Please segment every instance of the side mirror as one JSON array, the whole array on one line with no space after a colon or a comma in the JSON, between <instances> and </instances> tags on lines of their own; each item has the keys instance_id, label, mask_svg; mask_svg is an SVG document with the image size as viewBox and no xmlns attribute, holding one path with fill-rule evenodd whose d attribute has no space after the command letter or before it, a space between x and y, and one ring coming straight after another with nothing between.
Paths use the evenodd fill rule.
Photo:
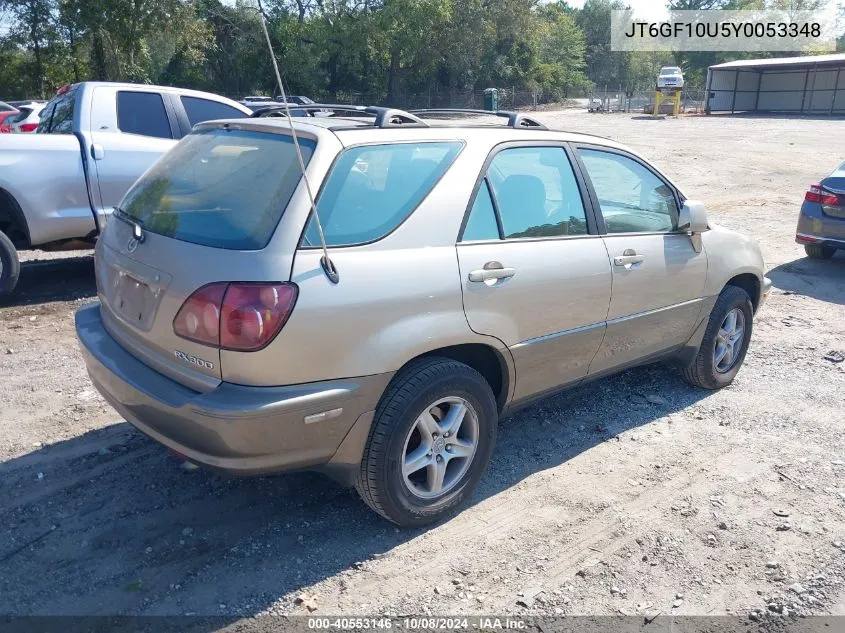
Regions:
<instances>
[{"instance_id":1,"label":"side mirror","mask_svg":"<svg viewBox=\"0 0 845 633\"><path fill-rule=\"evenodd\" d=\"M704 206L702 202L690 200L686 200L680 210L679 217L678 229L692 234L699 233L709 230L708 220Z\"/></svg>"},{"instance_id":2,"label":"side mirror","mask_svg":"<svg viewBox=\"0 0 845 633\"><path fill-rule=\"evenodd\" d=\"M704 204L698 201L686 200L681 209L679 215L678 230L686 232L689 234L694 247L697 253L701 251L701 239L700 234L710 229L709 228L708 222Z\"/></svg>"}]
</instances>

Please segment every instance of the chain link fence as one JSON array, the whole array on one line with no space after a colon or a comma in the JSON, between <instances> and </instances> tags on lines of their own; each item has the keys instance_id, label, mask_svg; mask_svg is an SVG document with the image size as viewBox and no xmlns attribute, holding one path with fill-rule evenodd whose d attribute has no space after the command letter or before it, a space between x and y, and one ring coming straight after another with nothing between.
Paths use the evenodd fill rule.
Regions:
<instances>
[{"instance_id":1,"label":"chain link fence","mask_svg":"<svg viewBox=\"0 0 845 633\"><path fill-rule=\"evenodd\" d=\"M384 95L353 92L338 92L335 98L329 100L344 104L363 105L384 104L407 110L413 109L442 108L484 109L484 89L454 89L449 91L403 92L393 95L387 100ZM536 90L499 87L498 92L498 108L504 110L551 109L551 106L566 107L586 107L587 91L574 92L561 98L548 92Z\"/></svg>"},{"instance_id":2,"label":"chain link fence","mask_svg":"<svg viewBox=\"0 0 845 633\"><path fill-rule=\"evenodd\" d=\"M612 91L601 91L595 90L590 94L587 106L590 110L605 112L630 112L653 113L656 89L626 92L618 90ZM703 88L697 87L687 87L682 90L680 111L686 113L703 113L705 104L705 92ZM661 105L661 113L672 113L672 104L664 101Z\"/></svg>"},{"instance_id":3,"label":"chain link fence","mask_svg":"<svg viewBox=\"0 0 845 633\"><path fill-rule=\"evenodd\" d=\"M589 109L604 112L650 112L654 105L655 90L640 89L627 93L622 89L598 88L567 92L564 96L547 91L498 87L498 109L503 110L553 110L573 108ZM484 89L453 89L421 92L400 92L387 99L384 94L349 91L340 91L333 95L315 95L311 98L321 103L333 103L355 105L387 105L406 110L437 108L485 109ZM684 88L682 95L681 111L687 113L704 112L704 89L699 87ZM661 111L671 111L671 105L661 107Z\"/></svg>"}]
</instances>

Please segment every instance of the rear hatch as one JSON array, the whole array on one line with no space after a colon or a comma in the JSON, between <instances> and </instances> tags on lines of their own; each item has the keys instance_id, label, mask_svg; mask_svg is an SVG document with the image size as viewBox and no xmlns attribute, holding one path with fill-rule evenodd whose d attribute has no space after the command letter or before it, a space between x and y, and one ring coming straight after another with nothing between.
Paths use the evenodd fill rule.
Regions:
<instances>
[{"instance_id":1,"label":"rear hatch","mask_svg":"<svg viewBox=\"0 0 845 633\"><path fill-rule=\"evenodd\" d=\"M821 183L823 189L828 195L824 196L822 206L823 211L826 215L839 218L845 218L845 163L840 168L824 179ZM834 197L837 202L834 204Z\"/></svg>"},{"instance_id":2,"label":"rear hatch","mask_svg":"<svg viewBox=\"0 0 845 633\"><path fill-rule=\"evenodd\" d=\"M135 183L111 218L97 246L96 264L98 289L104 322L108 330L122 346L148 365L184 385L202 392L214 388L222 379L219 345L197 341L214 328L213 321L221 316L213 307L199 311L189 324L201 334L191 338L175 333L174 324L186 300L205 286L222 296L229 282L285 282L289 280L294 248L280 248L274 233L300 181L301 174L292 139L280 129L265 132L245 126L216 124L204 126L185 138ZM317 146L316 139L300 134L300 147L307 165ZM184 335L185 313L180 316Z\"/></svg>"}]
</instances>

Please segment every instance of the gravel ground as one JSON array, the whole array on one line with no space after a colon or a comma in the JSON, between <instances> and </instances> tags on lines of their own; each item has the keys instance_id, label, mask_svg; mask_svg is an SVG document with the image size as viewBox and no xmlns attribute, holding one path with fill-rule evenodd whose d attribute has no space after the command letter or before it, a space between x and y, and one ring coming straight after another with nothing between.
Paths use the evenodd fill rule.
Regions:
<instances>
[{"instance_id":1,"label":"gravel ground","mask_svg":"<svg viewBox=\"0 0 845 633\"><path fill-rule=\"evenodd\" d=\"M690 388L673 369L654 366L632 370L552 398L502 421L496 453L472 505L454 519L426 530L400 531L375 516L350 492L313 473L237 480L205 471L183 471L178 460L131 428L91 388L75 344L73 310L95 295L91 255L32 253L24 265L20 292L0 313L0 592L4 614L202 614L238 618L263 614L632 614L735 614L774 623L785 615L845 614L845 468L844 364L823 359L828 350L845 351L845 254L826 262L808 261L793 240L797 210L805 189L844 158L830 148L845 147L845 126L840 120L749 117L690 117L677 120L565 112L538 115L553 126L611 136L634 147L664 169L690 197L705 200L712 220L759 237L775 290L757 319L747 362L732 386L715 394Z\"/></svg>"}]
</instances>

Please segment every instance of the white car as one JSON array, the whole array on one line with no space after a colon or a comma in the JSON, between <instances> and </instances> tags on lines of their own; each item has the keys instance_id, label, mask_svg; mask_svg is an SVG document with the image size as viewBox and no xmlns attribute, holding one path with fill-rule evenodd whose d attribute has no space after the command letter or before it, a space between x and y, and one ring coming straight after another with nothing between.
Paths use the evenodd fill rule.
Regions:
<instances>
[{"instance_id":1,"label":"white car","mask_svg":"<svg viewBox=\"0 0 845 633\"><path fill-rule=\"evenodd\" d=\"M666 88L670 89L675 88L683 88L684 84L684 80L682 72L679 67L666 67L662 67L657 78L657 90Z\"/></svg>"},{"instance_id":2,"label":"white car","mask_svg":"<svg viewBox=\"0 0 845 633\"><path fill-rule=\"evenodd\" d=\"M6 124L10 127L12 133L21 133L34 132L37 128L40 121L40 114L47 102L33 102L18 105L19 114L11 116L6 120Z\"/></svg>"}]
</instances>

